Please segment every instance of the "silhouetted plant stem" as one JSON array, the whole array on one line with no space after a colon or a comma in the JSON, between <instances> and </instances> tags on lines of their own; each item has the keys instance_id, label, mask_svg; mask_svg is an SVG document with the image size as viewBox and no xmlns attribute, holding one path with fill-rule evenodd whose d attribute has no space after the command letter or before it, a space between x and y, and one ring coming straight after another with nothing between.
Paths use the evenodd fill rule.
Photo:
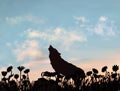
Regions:
<instances>
[{"instance_id":1,"label":"silhouetted plant stem","mask_svg":"<svg viewBox=\"0 0 120 91\"><path fill-rule=\"evenodd\" d=\"M27 80L29 80L29 74L28 74L30 71L30 69L26 69L24 72L26 75L27 73Z\"/></svg>"},{"instance_id":2,"label":"silhouetted plant stem","mask_svg":"<svg viewBox=\"0 0 120 91\"><path fill-rule=\"evenodd\" d=\"M19 81L20 90L22 91L22 77L21 79L23 69L26 68L24 66L21 66L17 67L20 72L20 83Z\"/></svg>"}]
</instances>

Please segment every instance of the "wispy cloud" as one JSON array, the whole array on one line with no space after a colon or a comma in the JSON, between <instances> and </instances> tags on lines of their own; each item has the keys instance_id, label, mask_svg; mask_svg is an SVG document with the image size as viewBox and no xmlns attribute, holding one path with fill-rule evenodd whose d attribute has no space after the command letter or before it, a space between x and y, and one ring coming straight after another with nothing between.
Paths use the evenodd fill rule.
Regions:
<instances>
[{"instance_id":1,"label":"wispy cloud","mask_svg":"<svg viewBox=\"0 0 120 91\"><path fill-rule=\"evenodd\" d=\"M89 22L89 21L86 17L82 16L74 16L73 18L75 19L76 23L82 22L83 23Z\"/></svg>"},{"instance_id":2,"label":"wispy cloud","mask_svg":"<svg viewBox=\"0 0 120 91\"><path fill-rule=\"evenodd\" d=\"M88 31L89 31L94 34L100 36L108 37L109 36L115 36L116 35L116 31L117 31L116 27L113 22L114 21L109 20L107 17L102 16L100 17L99 18L96 24L95 25L91 24L89 25L92 25L87 27ZM91 28L91 26L92 26L92 27Z\"/></svg>"},{"instance_id":3,"label":"wispy cloud","mask_svg":"<svg viewBox=\"0 0 120 91\"><path fill-rule=\"evenodd\" d=\"M37 30L32 29L28 29L28 37L31 38L40 38L44 40L47 40L51 42L58 42L62 44L63 45L67 45L65 46L71 45L75 42L82 42L87 41L87 38L82 32L73 30L68 30L60 27L56 27L58 28L54 28L53 30L43 31L45 32L40 32Z\"/></svg>"},{"instance_id":4,"label":"wispy cloud","mask_svg":"<svg viewBox=\"0 0 120 91\"><path fill-rule=\"evenodd\" d=\"M15 56L16 54L17 61L22 61L26 59L29 60L33 60L37 59L37 60L43 56L43 54L41 50L40 49L38 41L34 40L25 40L21 45L17 46L17 47L14 51Z\"/></svg>"},{"instance_id":5,"label":"wispy cloud","mask_svg":"<svg viewBox=\"0 0 120 91\"><path fill-rule=\"evenodd\" d=\"M112 25L108 25L104 23L99 22L94 28L93 31L95 34L105 36L115 36L116 32L115 34L114 26Z\"/></svg>"},{"instance_id":6,"label":"wispy cloud","mask_svg":"<svg viewBox=\"0 0 120 91\"><path fill-rule=\"evenodd\" d=\"M106 22L107 21L107 17L103 16L102 15L99 19L100 22Z\"/></svg>"},{"instance_id":7,"label":"wispy cloud","mask_svg":"<svg viewBox=\"0 0 120 91\"><path fill-rule=\"evenodd\" d=\"M104 37L107 36L105 37L111 36L115 36L116 34L117 29L113 21L109 19L109 18L104 16L100 16L96 22L96 23L91 22L90 19L88 21L87 17L83 16L82 17L80 16L75 16L73 17L75 21L77 24L78 26L78 23L80 27L78 28L81 28L85 30L87 29L89 32L95 34L93 35L104 36ZM87 33L86 31L85 33Z\"/></svg>"},{"instance_id":8,"label":"wispy cloud","mask_svg":"<svg viewBox=\"0 0 120 91\"><path fill-rule=\"evenodd\" d=\"M11 24L18 24L24 22L31 22L37 24L43 24L45 21L44 20L34 16L30 15L25 15L27 16L19 16L11 17L7 17L5 18L6 22L10 23Z\"/></svg>"}]
</instances>

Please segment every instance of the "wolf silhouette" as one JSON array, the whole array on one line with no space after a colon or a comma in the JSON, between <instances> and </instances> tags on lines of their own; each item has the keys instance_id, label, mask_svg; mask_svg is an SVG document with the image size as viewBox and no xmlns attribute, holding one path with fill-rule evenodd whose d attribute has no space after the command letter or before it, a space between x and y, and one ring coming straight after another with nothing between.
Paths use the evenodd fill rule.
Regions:
<instances>
[{"instance_id":1,"label":"wolf silhouette","mask_svg":"<svg viewBox=\"0 0 120 91\"><path fill-rule=\"evenodd\" d=\"M79 68L76 66L66 61L62 58L61 57L61 53L60 53L54 48L50 45L48 49L49 51L49 56L51 64L53 68L56 72L65 76L65 77L72 78L74 80L79 80L79 78L82 78L82 80L85 76L84 70L83 70L80 68Z\"/></svg>"}]
</instances>

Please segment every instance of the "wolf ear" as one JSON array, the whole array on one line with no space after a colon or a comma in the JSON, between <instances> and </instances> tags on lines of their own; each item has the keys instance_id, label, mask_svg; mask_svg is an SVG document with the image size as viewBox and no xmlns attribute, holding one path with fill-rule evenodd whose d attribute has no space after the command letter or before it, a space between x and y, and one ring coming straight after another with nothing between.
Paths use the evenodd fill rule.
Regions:
<instances>
[{"instance_id":1,"label":"wolf ear","mask_svg":"<svg viewBox=\"0 0 120 91\"><path fill-rule=\"evenodd\" d=\"M53 48L51 44L49 47L49 48Z\"/></svg>"},{"instance_id":2,"label":"wolf ear","mask_svg":"<svg viewBox=\"0 0 120 91\"><path fill-rule=\"evenodd\" d=\"M50 50L53 49L52 45L50 45L48 49Z\"/></svg>"},{"instance_id":3,"label":"wolf ear","mask_svg":"<svg viewBox=\"0 0 120 91\"><path fill-rule=\"evenodd\" d=\"M52 47L52 45L48 46L51 47Z\"/></svg>"}]
</instances>

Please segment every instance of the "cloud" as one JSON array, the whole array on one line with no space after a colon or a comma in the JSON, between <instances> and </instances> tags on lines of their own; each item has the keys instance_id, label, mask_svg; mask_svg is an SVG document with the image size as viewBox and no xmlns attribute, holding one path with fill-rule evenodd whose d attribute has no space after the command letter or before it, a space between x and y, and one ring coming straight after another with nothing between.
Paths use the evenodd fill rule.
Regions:
<instances>
[{"instance_id":1,"label":"cloud","mask_svg":"<svg viewBox=\"0 0 120 91\"><path fill-rule=\"evenodd\" d=\"M111 26L105 25L107 24L98 23L94 28L94 33L98 35L107 36L114 36L116 34L114 30L114 28L111 24Z\"/></svg>"},{"instance_id":2,"label":"cloud","mask_svg":"<svg viewBox=\"0 0 120 91\"><path fill-rule=\"evenodd\" d=\"M100 35L104 35L104 31L105 25L101 24L97 24L94 28L94 33Z\"/></svg>"},{"instance_id":3,"label":"cloud","mask_svg":"<svg viewBox=\"0 0 120 91\"><path fill-rule=\"evenodd\" d=\"M89 21L88 19L87 21L87 18L83 16L74 16L73 18L75 19L76 23L83 22L81 23L85 23Z\"/></svg>"},{"instance_id":4,"label":"cloud","mask_svg":"<svg viewBox=\"0 0 120 91\"><path fill-rule=\"evenodd\" d=\"M11 17L6 17L6 21L9 23L15 24L25 21L23 18L23 17L18 16L20 17L9 18Z\"/></svg>"},{"instance_id":5,"label":"cloud","mask_svg":"<svg viewBox=\"0 0 120 91\"><path fill-rule=\"evenodd\" d=\"M100 22L106 22L107 20L107 18L103 16L102 15L99 19Z\"/></svg>"},{"instance_id":6,"label":"cloud","mask_svg":"<svg viewBox=\"0 0 120 91\"><path fill-rule=\"evenodd\" d=\"M54 29L42 32L38 31L40 30L29 29L27 30L27 34L28 38L39 38L50 42L54 42L59 43L65 46L66 45L67 46L71 45L75 42L83 42L87 41L87 37L80 31L74 30L68 30L64 28L58 27L56 28L54 28Z\"/></svg>"},{"instance_id":7,"label":"cloud","mask_svg":"<svg viewBox=\"0 0 120 91\"><path fill-rule=\"evenodd\" d=\"M11 24L18 24L24 22L31 22L37 24L43 24L45 21L42 19L40 19L31 15L27 15L25 16L21 16L11 17L7 17L5 18L6 22L10 23Z\"/></svg>"},{"instance_id":8,"label":"cloud","mask_svg":"<svg viewBox=\"0 0 120 91\"><path fill-rule=\"evenodd\" d=\"M17 47L14 51L15 56L16 54L17 61L22 61L26 59L28 60L35 59L33 60L41 58L43 55L42 51L40 49L38 41L34 40L25 40L21 45L17 46Z\"/></svg>"},{"instance_id":9,"label":"cloud","mask_svg":"<svg viewBox=\"0 0 120 91\"><path fill-rule=\"evenodd\" d=\"M113 22L107 19L109 18L101 16L98 21L97 24L95 24L92 28L88 27L88 30L97 35L102 36L115 36L116 34L116 28Z\"/></svg>"},{"instance_id":10,"label":"cloud","mask_svg":"<svg viewBox=\"0 0 120 91\"><path fill-rule=\"evenodd\" d=\"M88 30L91 35L92 32L92 34L104 37L111 37L116 35L117 28L116 27L113 21L109 19L107 18L109 17L104 16L100 16L96 22L97 23L93 23L85 17L83 16L75 16L73 17L77 25L79 24L79 28L83 30ZM84 35L86 33L86 37L88 32L85 32L84 31Z\"/></svg>"}]
</instances>

